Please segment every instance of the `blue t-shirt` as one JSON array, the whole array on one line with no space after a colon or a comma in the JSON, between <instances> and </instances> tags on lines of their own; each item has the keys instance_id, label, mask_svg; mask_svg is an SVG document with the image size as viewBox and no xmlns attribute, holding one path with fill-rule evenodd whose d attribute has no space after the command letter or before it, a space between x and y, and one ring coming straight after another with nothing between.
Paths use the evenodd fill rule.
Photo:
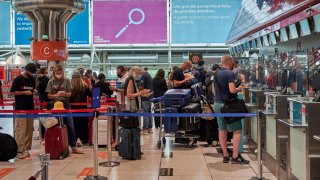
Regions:
<instances>
[{"instance_id":1,"label":"blue t-shirt","mask_svg":"<svg viewBox=\"0 0 320 180\"><path fill-rule=\"evenodd\" d=\"M228 70L224 68L219 68L221 69L217 71L215 75L214 81L215 95L215 101L219 103L224 103L228 101L233 98L237 98L237 94L232 94L229 89L229 83L235 83L235 76L233 71L232 70Z\"/></svg>"},{"instance_id":2,"label":"blue t-shirt","mask_svg":"<svg viewBox=\"0 0 320 180\"><path fill-rule=\"evenodd\" d=\"M153 81L151 75L147 72L145 72L144 74L143 72L139 85L143 87L143 89L150 89L148 90L153 91ZM151 99L152 98L154 97L152 96L148 97L142 97L142 101L147 101Z\"/></svg>"}]
</instances>

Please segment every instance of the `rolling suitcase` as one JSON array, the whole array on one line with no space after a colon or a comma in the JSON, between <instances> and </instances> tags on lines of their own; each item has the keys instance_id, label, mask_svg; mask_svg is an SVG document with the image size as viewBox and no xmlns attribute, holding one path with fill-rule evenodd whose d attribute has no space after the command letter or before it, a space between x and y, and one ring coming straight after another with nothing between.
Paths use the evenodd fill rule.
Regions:
<instances>
[{"instance_id":1,"label":"rolling suitcase","mask_svg":"<svg viewBox=\"0 0 320 180\"><path fill-rule=\"evenodd\" d=\"M62 124L61 117L60 119L59 117L60 125L52 127L47 129L45 133L45 152L49 154L51 159L63 159L68 156L69 156L69 149L68 136L67 127Z\"/></svg>"},{"instance_id":2,"label":"rolling suitcase","mask_svg":"<svg viewBox=\"0 0 320 180\"><path fill-rule=\"evenodd\" d=\"M165 133L175 133L177 132L179 127L177 118L173 117L166 117L164 118L163 119L164 129ZM178 108L169 107L165 107L167 108L164 108L164 113L178 113Z\"/></svg>"},{"instance_id":3,"label":"rolling suitcase","mask_svg":"<svg viewBox=\"0 0 320 180\"><path fill-rule=\"evenodd\" d=\"M181 120L179 124L181 124L181 128L182 130L186 131L187 134L198 134L199 132L199 118L193 117L189 117L187 118L181 118ZM200 113L200 104L196 103L192 103L182 108L182 113Z\"/></svg>"},{"instance_id":4,"label":"rolling suitcase","mask_svg":"<svg viewBox=\"0 0 320 180\"><path fill-rule=\"evenodd\" d=\"M141 132L140 128L128 129L123 128L119 130L119 156L125 159L135 160L140 159L141 159L141 155L140 136L140 132Z\"/></svg>"},{"instance_id":5,"label":"rolling suitcase","mask_svg":"<svg viewBox=\"0 0 320 180\"><path fill-rule=\"evenodd\" d=\"M164 106L167 107L173 107L178 108L186 106L191 102L192 95L191 94L191 90L189 89L170 89L165 93L163 97L164 101Z\"/></svg>"}]
</instances>

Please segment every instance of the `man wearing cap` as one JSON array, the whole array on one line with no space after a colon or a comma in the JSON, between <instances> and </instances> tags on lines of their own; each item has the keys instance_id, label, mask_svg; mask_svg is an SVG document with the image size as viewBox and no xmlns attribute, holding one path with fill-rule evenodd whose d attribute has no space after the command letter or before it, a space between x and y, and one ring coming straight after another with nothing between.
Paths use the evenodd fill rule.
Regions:
<instances>
[{"instance_id":1,"label":"man wearing cap","mask_svg":"<svg viewBox=\"0 0 320 180\"><path fill-rule=\"evenodd\" d=\"M25 71L20 75L15 78L13 82L10 90L11 94L15 96L15 110L34 110L34 102L33 95L35 88L35 80L33 76L37 71L36 65L34 63L30 63L25 66ZM16 118L15 121L14 133L15 137L18 147L18 153L17 158L22 159L30 157L29 150L31 150L33 131L33 124L34 118Z\"/></svg>"}]
</instances>

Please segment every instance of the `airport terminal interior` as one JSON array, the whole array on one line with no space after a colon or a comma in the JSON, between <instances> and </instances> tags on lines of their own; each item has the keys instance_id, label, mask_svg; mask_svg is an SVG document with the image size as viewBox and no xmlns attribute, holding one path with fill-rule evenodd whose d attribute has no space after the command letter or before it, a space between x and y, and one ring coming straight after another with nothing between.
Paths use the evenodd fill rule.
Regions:
<instances>
[{"instance_id":1,"label":"airport terminal interior","mask_svg":"<svg viewBox=\"0 0 320 180\"><path fill-rule=\"evenodd\" d=\"M320 179L320 69L320 1L316 0L63 0L0 0L0 179L9 180L41 179L64 180L80 179L143 180L226 180L268 179L273 180L315 180Z\"/></svg>"}]
</instances>

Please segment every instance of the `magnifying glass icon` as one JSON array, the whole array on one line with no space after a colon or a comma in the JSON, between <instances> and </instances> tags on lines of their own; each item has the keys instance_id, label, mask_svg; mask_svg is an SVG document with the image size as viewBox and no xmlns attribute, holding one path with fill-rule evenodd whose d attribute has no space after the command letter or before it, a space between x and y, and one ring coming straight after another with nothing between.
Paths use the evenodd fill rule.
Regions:
<instances>
[{"instance_id":1,"label":"magnifying glass icon","mask_svg":"<svg viewBox=\"0 0 320 180\"><path fill-rule=\"evenodd\" d=\"M136 8L132 9L129 13L128 17L129 21L129 24L125 25L117 34L115 37L115 38L119 38L129 26L130 24L139 25L143 23L145 19L145 15L143 11L142 10L138 8ZM139 12L141 14L141 18L140 21L134 21L132 18L132 16L134 12Z\"/></svg>"}]
</instances>

